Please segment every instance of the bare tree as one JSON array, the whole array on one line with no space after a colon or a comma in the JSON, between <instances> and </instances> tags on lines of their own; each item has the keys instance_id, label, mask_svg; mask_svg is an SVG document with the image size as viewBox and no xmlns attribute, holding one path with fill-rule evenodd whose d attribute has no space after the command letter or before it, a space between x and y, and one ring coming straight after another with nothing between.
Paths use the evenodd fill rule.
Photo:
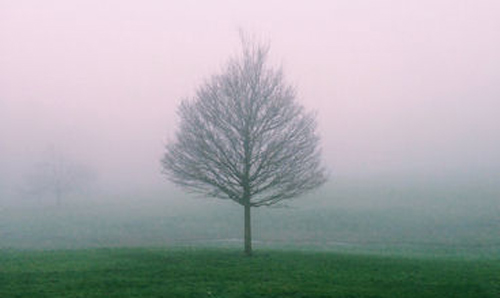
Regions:
<instances>
[{"instance_id":1,"label":"bare tree","mask_svg":"<svg viewBox=\"0 0 500 298\"><path fill-rule=\"evenodd\" d=\"M171 181L189 191L211 197L232 200L244 207L244 250L247 255L252 255L251 228L251 207L271 206L301 195L322 185L326 180L325 170L320 163L319 137L316 132L315 114L306 112L302 106L296 102L296 93L294 88L285 82L281 68L269 68L267 61L269 47L242 39L243 49L242 56L231 59L222 73L213 76L197 90L196 96L191 100L183 100L178 111L181 121L175 142L168 144L162 161L163 171Z\"/></svg>"},{"instance_id":2,"label":"bare tree","mask_svg":"<svg viewBox=\"0 0 500 298\"><path fill-rule=\"evenodd\" d=\"M65 196L71 193L78 192L89 186L95 178L95 174L87 167L83 165L70 162L66 159L62 153L52 148L47 154L44 161L36 163L32 171L26 176L27 189L27 193L40 197L45 196L53 196L57 205L60 206Z\"/></svg>"}]
</instances>

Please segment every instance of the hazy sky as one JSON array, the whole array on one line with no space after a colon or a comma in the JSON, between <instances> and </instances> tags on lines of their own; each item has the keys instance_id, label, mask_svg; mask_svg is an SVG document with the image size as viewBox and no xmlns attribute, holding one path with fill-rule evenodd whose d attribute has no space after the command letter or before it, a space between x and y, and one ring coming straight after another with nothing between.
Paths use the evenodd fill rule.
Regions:
<instances>
[{"instance_id":1,"label":"hazy sky","mask_svg":"<svg viewBox=\"0 0 500 298\"><path fill-rule=\"evenodd\" d=\"M176 129L176 108L182 98L192 96L197 86L209 75L218 72L227 59L239 51L238 27L271 42L272 62L283 67L289 81L298 87L299 100L309 109L318 111L325 160L332 172L338 174L452 173L458 171L500 171L500 135L498 131L500 110L500 0L432 0L254 1L129 1L117 0L47 1L0 0L0 173L5 181L21 176L51 147L58 148L71 158L94 167L103 180L142 184L162 182L159 162L165 145Z\"/></svg>"}]
</instances>

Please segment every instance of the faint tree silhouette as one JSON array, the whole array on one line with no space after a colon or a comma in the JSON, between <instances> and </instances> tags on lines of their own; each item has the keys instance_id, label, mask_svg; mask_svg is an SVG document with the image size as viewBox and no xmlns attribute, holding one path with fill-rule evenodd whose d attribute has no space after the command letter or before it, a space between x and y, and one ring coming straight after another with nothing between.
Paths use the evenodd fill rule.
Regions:
<instances>
[{"instance_id":1,"label":"faint tree silhouette","mask_svg":"<svg viewBox=\"0 0 500 298\"><path fill-rule=\"evenodd\" d=\"M70 162L66 159L62 153L52 148L43 161L36 163L32 171L26 176L27 193L41 197L46 196L53 196L58 206L60 206L65 196L71 193L82 190L90 185L95 178L95 174L87 167L83 165Z\"/></svg>"}]
</instances>

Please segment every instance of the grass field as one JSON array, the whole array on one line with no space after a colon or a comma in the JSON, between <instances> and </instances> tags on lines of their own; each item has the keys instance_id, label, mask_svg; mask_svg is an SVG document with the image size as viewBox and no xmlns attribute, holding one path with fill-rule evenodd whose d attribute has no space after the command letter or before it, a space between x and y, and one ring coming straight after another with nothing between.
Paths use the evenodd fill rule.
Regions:
<instances>
[{"instance_id":1,"label":"grass field","mask_svg":"<svg viewBox=\"0 0 500 298\"><path fill-rule=\"evenodd\" d=\"M117 248L107 249L40 251L24 251L6 250L0 251L0 297L241 297L441 297L500 297L500 260L476 260L387 257L349 254L300 252L272 250L258 251L253 258L245 258L239 250L225 249L130 249Z\"/></svg>"},{"instance_id":2,"label":"grass field","mask_svg":"<svg viewBox=\"0 0 500 298\"><path fill-rule=\"evenodd\" d=\"M141 194L83 198L65 201L63 206L31 201L0 205L0 298L25 297L293 297L500 297L500 216L499 189L495 181L492 185L459 183L444 186L425 183L393 186L392 180L384 184L374 182L338 183L335 188L295 202L290 209L255 209L252 214L255 257L245 258L242 254L242 210L237 206L216 200L202 200L184 197L180 194Z\"/></svg>"},{"instance_id":3,"label":"grass field","mask_svg":"<svg viewBox=\"0 0 500 298\"><path fill-rule=\"evenodd\" d=\"M500 227L499 208L490 208L483 212L460 211L438 214L435 210L431 213L408 208L364 209L320 207L316 208L274 209L255 209L253 215L253 237L257 249L280 249L367 253L383 255L464 257L473 258L500 258L500 241L498 234ZM158 247L189 246L241 248L242 222L240 207L223 202L215 206L205 205L195 208L183 210L172 209L166 202L150 204L142 201L127 204L101 205L85 204L61 207L17 208L6 208L0 212L0 249L51 250L120 247ZM212 203L220 203L214 200L206 200Z\"/></svg>"}]
</instances>

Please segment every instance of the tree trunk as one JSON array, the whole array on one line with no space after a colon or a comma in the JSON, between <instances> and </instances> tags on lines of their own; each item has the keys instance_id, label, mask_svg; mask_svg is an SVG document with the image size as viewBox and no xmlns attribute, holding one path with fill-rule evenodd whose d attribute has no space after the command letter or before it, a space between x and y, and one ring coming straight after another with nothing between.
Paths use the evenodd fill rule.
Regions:
<instances>
[{"instance_id":1,"label":"tree trunk","mask_svg":"<svg viewBox=\"0 0 500 298\"><path fill-rule=\"evenodd\" d=\"M58 189L56 189L56 203L58 207L60 207L62 203L61 200L62 192Z\"/></svg>"},{"instance_id":2,"label":"tree trunk","mask_svg":"<svg viewBox=\"0 0 500 298\"><path fill-rule=\"evenodd\" d=\"M244 251L246 256L251 256L252 254L252 250L251 229L251 207L248 203L244 205Z\"/></svg>"}]
</instances>

